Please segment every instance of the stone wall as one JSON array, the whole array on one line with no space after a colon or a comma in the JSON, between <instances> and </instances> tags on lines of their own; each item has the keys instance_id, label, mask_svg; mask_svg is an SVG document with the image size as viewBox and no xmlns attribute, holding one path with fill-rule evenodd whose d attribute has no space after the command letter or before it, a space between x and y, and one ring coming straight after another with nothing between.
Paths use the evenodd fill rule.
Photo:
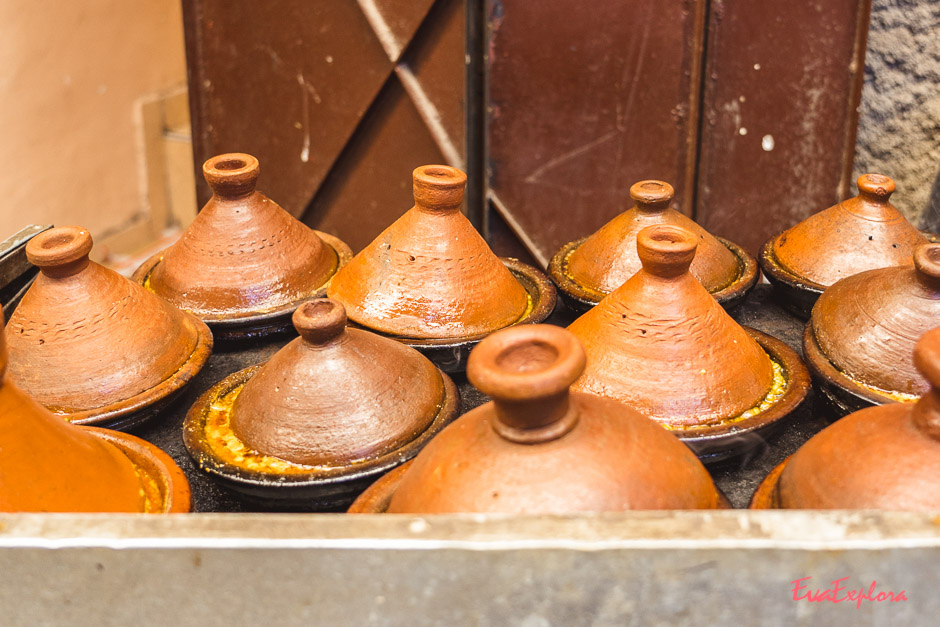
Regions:
<instances>
[{"instance_id":1,"label":"stone wall","mask_svg":"<svg viewBox=\"0 0 940 627\"><path fill-rule=\"evenodd\" d=\"M940 231L940 0L873 0L855 162L856 175L867 172L887 174L896 180L897 190L891 201L921 228Z\"/></svg>"}]
</instances>

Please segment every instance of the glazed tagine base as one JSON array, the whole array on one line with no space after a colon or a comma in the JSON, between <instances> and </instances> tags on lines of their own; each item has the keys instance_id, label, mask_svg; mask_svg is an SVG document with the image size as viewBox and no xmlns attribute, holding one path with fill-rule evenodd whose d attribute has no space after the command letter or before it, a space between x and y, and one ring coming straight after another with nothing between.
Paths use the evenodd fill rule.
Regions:
<instances>
[{"instance_id":1,"label":"glazed tagine base","mask_svg":"<svg viewBox=\"0 0 940 627\"><path fill-rule=\"evenodd\" d=\"M788 457L768 474L760 484L753 496L750 505L750 509L779 509L779 503L777 489L780 477L784 470L789 459Z\"/></svg>"},{"instance_id":2,"label":"glazed tagine base","mask_svg":"<svg viewBox=\"0 0 940 627\"><path fill-rule=\"evenodd\" d=\"M180 396L207 362L212 352L214 342L212 334L206 325L193 316L186 314L196 330L197 343L192 353L177 371L154 387L122 401L104 407L78 412L63 412L50 408L53 413L62 417L73 424L91 427L100 427L115 430L126 431L139 426L154 418Z\"/></svg>"},{"instance_id":3,"label":"glazed tagine base","mask_svg":"<svg viewBox=\"0 0 940 627\"><path fill-rule=\"evenodd\" d=\"M522 317L511 325L540 323L546 320L554 311L556 303L556 291L548 277L537 269L514 258L499 258L528 293L530 303ZM462 338L419 339L386 334L370 329L366 329L378 335L396 340L419 351L445 373L455 373L464 372L470 351L488 334ZM350 326L359 327L350 320Z\"/></svg>"},{"instance_id":4,"label":"glazed tagine base","mask_svg":"<svg viewBox=\"0 0 940 627\"><path fill-rule=\"evenodd\" d=\"M380 476L414 457L428 441L456 417L460 406L459 392L451 379L442 373L444 392L437 414L425 430L407 444L382 456L339 467L307 466L253 453L235 435L230 426L230 418L235 399L243 387L260 369L260 364L233 373L211 388L197 400L186 416L183 427L183 441L187 451L200 469L207 473L221 485L253 503L267 508L283 510L323 511L346 507L364 489Z\"/></svg>"},{"instance_id":5,"label":"glazed tagine base","mask_svg":"<svg viewBox=\"0 0 940 627\"><path fill-rule=\"evenodd\" d=\"M597 305L607 294L578 283L568 274L568 260L575 251L588 237L586 237L566 244L554 255L549 264L549 274L564 304L572 311L580 315ZM757 260L741 247L731 241L716 236L717 240L733 253L738 262L738 274L732 283L712 295L726 311L731 311L741 304L749 292L758 282L760 274Z\"/></svg>"},{"instance_id":6,"label":"glazed tagine base","mask_svg":"<svg viewBox=\"0 0 940 627\"><path fill-rule=\"evenodd\" d=\"M811 385L809 373L796 352L780 340L750 327L743 327L764 350L779 369L779 373L784 379L783 388L767 396L758 412L746 418L735 418L716 425L670 430L706 464L714 464L745 456L762 445L784 425L786 418L806 400Z\"/></svg>"},{"instance_id":7,"label":"glazed tagine base","mask_svg":"<svg viewBox=\"0 0 940 627\"><path fill-rule=\"evenodd\" d=\"M188 482L183 472L166 453L156 446L137 437L108 429L93 427L82 427L97 437L114 446L131 461L139 476L147 499L147 513L188 513L191 508L191 496Z\"/></svg>"},{"instance_id":8,"label":"glazed tagine base","mask_svg":"<svg viewBox=\"0 0 940 627\"><path fill-rule=\"evenodd\" d=\"M204 322L209 326L217 342L240 342L261 339L270 336L292 333L291 315L300 304L311 298L320 298L325 296L329 282L338 270L352 259L352 251L346 243L330 234L314 230L314 232L335 254L337 263L332 274L326 282L314 291L289 304L272 310L256 312L243 312L233 315L223 315L203 318ZM165 251L160 251L149 258L136 270L132 277L134 281L148 289L149 278L162 260Z\"/></svg>"},{"instance_id":9,"label":"glazed tagine base","mask_svg":"<svg viewBox=\"0 0 940 627\"><path fill-rule=\"evenodd\" d=\"M814 385L825 408L837 419L864 408L895 402L915 402L919 398L913 395L880 390L862 383L836 368L819 347L811 323L807 323L803 335L803 349L805 361L810 371Z\"/></svg>"},{"instance_id":10,"label":"glazed tagine base","mask_svg":"<svg viewBox=\"0 0 940 627\"><path fill-rule=\"evenodd\" d=\"M413 462L409 461L381 477L359 495L346 512L352 514L382 514L386 513L397 488L401 482L403 477ZM720 489L716 488L719 499L719 509L728 509L732 507L730 502Z\"/></svg>"}]
</instances>

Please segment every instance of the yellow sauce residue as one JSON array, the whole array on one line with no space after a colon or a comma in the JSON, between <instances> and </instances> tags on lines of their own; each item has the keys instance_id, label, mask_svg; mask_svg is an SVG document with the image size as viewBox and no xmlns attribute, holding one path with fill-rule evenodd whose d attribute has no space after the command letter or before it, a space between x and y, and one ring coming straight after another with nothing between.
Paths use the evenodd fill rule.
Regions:
<instances>
[{"instance_id":1,"label":"yellow sauce residue","mask_svg":"<svg viewBox=\"0 0 940 627\"><path fill-rule=\"evenodd\" d=\"M159 513L163 512L164 506L164 498L159 485L153 477L143 469L135 464L132 464L141 486L140 490L140 494L144 501L144 513Z\"/></svg>"},{"instance_id":2,"label":"yellow sauce residue","mask_svg":"<svg viewBox=\"0 0 940 627\"><path fill-rule=\"evenodd\" d=\"M662 426L671 431L679 431L699 429L703 427L709 427L722 426L743 421L767 410L781 399L787 391L788 381L784 367L768 354L773 370L772 384L764 398L757 405L735 417L704 425L673 425L662 423Z\"/></svg>"},{"instance_id":3,"label":"yellow sauce residue","mask_svg":"<svg viewBox=\"0 0 940 627\"><path fill-rule=\"evenodd\" d=\"M912 403L916 402L920 399L919 395L912 394L894 391L887 391L877 387L864 383L853 378L843 372L848 377L855 383L861 387L870 391L880 396L883 396L896 402L907 403Z\"/></svg>"},{"instance_id":4,"label":"yellow sauce residue","mask_svg":"<svg viewBox=\"0 0 940 627\"><path fill-rule=\"evenodd\" d=\"M243 383L217 398L211 403L205 419L204 437L214 455L225 462L251 471L281 474L300 474L307 473L319 467L298 464L272 456L262 454L248 448L237 436L231 428L230 418L235 400L245 385Z\"/></svg>"},{"instance_id":5,"label":"yellow sauce residue","mask_svg":"<svg viewBox=\"0 0 940 627\"><path fill-rule=\"evenodd\" d=\"M580 284L569 272L569 259L578 249L580 245L572 248L564 257L562 263L562 272L566 278L572 282L576 286L591 296L598 301L602 300L609 294L588 286Z\"/></svg>"}]
</instances>

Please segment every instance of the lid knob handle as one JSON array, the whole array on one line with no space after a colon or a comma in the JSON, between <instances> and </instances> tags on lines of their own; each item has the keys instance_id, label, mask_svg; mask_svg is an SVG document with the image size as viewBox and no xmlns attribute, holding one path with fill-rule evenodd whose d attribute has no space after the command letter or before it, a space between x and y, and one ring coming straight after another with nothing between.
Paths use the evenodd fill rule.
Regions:
<instances>
[{"instance_id":1,"label":"lid knob handle","mask_svg":"<svg viewBox=\"0 0 940 627\"><path fill-rule=\"evenodd\" d=\"M645 180L636 183L630 187L630 194L631 198L635 203L637 210L643 213L659 213L665 211L671 203L674 197L674 188L667 182L656 180Z\"/></svg>"},{"instance_id":2,"label":"lid knob handle","mask_svg":"<svg viewBox=\"0 0 940 627\"><path fill-rule=\"evenodd\" d=\"M347 315L344 307L340 302L327 298L320 298L306 301L296 309L292 316L292 322L295 328L304 341L313 345L324 345L344 334L347 321Z\"/></svg>"},{"instance_id":3,"label":"lid knob handle","mask_svg":"<svg viewBox=\"0 0 940 627\"><path fill-rule=\"evenodd\" d=\"M254 192L260 172L260 165L258 159L251 155L243 153L228 153L212 157L203 164L203 173L214 194L222 198L234 198L244 196Z\"/></svg>"},{"instance_id":4,"label":"lid knob handle","mask_svg":"<svg viewBox=\"0 0 940 627\"><path fill-rule=\"evenodd\" d=\"M467 363L467 375L472 384L493 399L497 417L494 428L505 439L518 443L535 444L554 440L569 432L577 423L578 415L569 398L569 388L583 372L586 362L584 349L574 335L565 329L549 325L521 325L496 332L486 338L472 352Z\"/></svg>"},{"instance_id":5,"label":"lid knob handle","mask_svg":"<svg viewBox=\"0 0 940 627\"><path fill-rule=\"evenodd\" d=\"M413 191L416 206L429 210L455 210L459 208L463 200L464 190L467 180L466 173L454 167L443 165L426 165L416 168L413 172Z\"/></svg>"},{"instance_id":6,"label":"lid knob handle","mask_svg":"<svg viewBox=\"0 0 940 627\"><path fill-rule=\"evenodd\" d=\"M690 232L679 227L664 225L656 225L642 229L637 236L637 251L644 270L654 275L665 278L671 278L682 275L687 272L694 257L698 242L695 236Z\"/></svg>"},{"instance_id":7,"label":"lid knob handle","mask_svg":"<svg viewBox=\"0 0 940 627\"><path fill-rule=\"evenodd\" d=\"M86 267L89 262L88 256L93 246L93 240L88 230L78 226L65 226L51 229L38 234L29 241L26 246L26 257L33 265L38 266L43 274L52 277L66 277L77 273Z\"/></svg>"}]
</instances>

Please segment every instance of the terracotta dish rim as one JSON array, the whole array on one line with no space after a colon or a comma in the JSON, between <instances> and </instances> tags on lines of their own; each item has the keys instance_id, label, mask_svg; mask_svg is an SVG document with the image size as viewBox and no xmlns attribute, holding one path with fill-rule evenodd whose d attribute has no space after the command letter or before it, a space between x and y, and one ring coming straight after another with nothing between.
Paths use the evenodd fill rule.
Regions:
<instances>
[{"instance_id":1,"label":"terracotta dish rim","mask_svg":"<svg viewBox=\"0 0 940 627\"><path fill-rule=\"evenodd\" d=\"M163 501L159 513L187 513L191 511L191 493L188 481L184 473L169 455L158 447L133 435L102 428L86 426L82 428L119 449L137 468L158 485Z\"/></svg>"}]
</instances>

